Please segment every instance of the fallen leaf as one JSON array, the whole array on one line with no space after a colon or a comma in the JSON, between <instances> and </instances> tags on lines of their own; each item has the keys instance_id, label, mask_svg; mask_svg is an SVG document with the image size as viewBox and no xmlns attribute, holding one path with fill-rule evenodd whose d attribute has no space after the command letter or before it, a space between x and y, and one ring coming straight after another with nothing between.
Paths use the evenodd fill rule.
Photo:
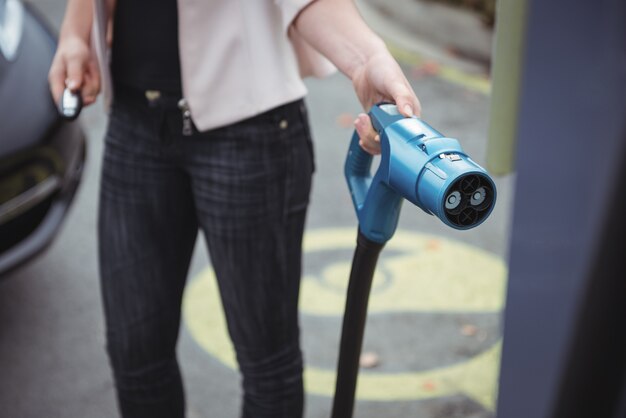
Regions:
<instances>
[{"instance_id":1,"label":"fallen leaf","mask_svg":"<svg viewBox=\"0 0 626 418\"><path fill-rule=\"evenodd\" d=\"M423 62L419 65L414 67L411 71L412 77L417 79L422 78L426 76L431 76L439 74L441 70L441 66L438 62L431 60Z\"/></svg>"},{"instance_id":2,"label":"fallen leaf","mask_svg":"<svg viewBox=\"0 0 626 418\"><path fill-rule=\"evenodd\" d=\"M435 61L428 61L423 64L423 68L427 75L434 75L438 74L441 70L441 67L439 63Z\"/></svg>"},{"instance_id":3,"label":"fallen leaf","mask_svg":"<svg viewBox=\"0 0 626 418\"><path fill-rule=\"evenodd\" d=\"M345 128L352 128L354 125L354 121L356 118L353 114L349 113L342 113L337 117L336 122L340 127Z\"/></svg>"},{"instance_id":4,"label":"fallen leaf","mask_svg":"<svg viewBox=\"0 0 626 418\"><path fill-rule=\"evenodd\" d=\"M427 380L422 384L422 388L427 391L433 391L436 389L436 385L433 381L429 380Z\"/></svg>"},{"instance_id":5,"label":"fallen leaf","mask_svg":"<svg viewBox=\"0 0 626 418\"><path fill-rule=\"evenodd\" d=\"M421 66L416 66L411 69L410 74L412 79L417 80L424 78L424 71L422 70L422 66L420 65Z\"/></svg>"},{"instance_id":6,"label":"fallen leaf","mask_svg":"<svg viewBox=\"0 0 626 418\"><path fill-rule=\"evenodd\" d=\"M459 57L460 55L460 50L457 48L453 46L447 46L445 49L446 53L450 56L455 57Z\"/></svg>"},{"instance_id":7,"label":"fallen leaf","mask_svg":"<svg viewBox=\"0 0 626 418\"><path fill-rule=\"evenodd\" d=\"M378 354L374 352L365 352L361 354L359 362L360 366L360 367L368 369L377 367L380 363L380 358Z\"/></svg>"},{"instance_id":8,"label":"fallen leaf","mask_svg":"<svg viewBox=\"0 0 626 418\"><path fill-rule=\"evenodd\" d=\"M462 326L461 331L461 335L469 337L477 335L478 331L478 328L474 325L470 324L466 324Z\"/></svg>"},{"instance_id":9,"label":"fallen leaf","mask_svg":"<svg viewBox=\"0 0 626 418\"><path fill-rule=\"evenodd\" d=\"M427 250L437 251L440 250L441 246L441 242L439 240L435 239L431 239L427 241L426 246Z\"/></svg>"}]
</instances>

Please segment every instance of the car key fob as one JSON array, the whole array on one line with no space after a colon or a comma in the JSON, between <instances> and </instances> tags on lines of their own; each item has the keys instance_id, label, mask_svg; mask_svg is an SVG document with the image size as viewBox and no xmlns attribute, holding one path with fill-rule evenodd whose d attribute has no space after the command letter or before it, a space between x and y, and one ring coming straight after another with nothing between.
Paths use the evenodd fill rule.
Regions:
<instances>
[{"instance_id":1,"label":"car key fob","mask_svg":"<svg viewBox=\"0 0 626 418\"><path fill-rule=\"evenodd\" d=\"M65 88L61 97L59 105L59 112L61 116L65 119L69 121L75 120L79 115L82 109L82 97L80 91L72 92L69 88Z\"/></svg>"}]
</instances>

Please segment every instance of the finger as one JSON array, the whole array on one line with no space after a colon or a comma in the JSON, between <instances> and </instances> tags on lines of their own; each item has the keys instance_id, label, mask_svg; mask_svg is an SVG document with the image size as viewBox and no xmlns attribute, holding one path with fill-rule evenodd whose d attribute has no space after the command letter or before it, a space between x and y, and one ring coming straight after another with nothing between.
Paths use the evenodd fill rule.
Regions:
<instances>
[{"instance_id":1,"label":"finger","mask_svg":"<svg viewBox=\"0 0 626 418\"><path fill-rule=\"evenodd\" d=\"M359 141L359 144L363 150L372 155L377 155L381 154L381 152L380 148L377 148L372 146L368 144L363 141Z\"/></svg>"},{"instance_id":2,"label":"finger","mask_svg":"<svg viewBox=\"0 0 626 418\"><path fill-rule=\"evenodd\" d=\"M87 67L87 71L84 75L84 86L82 90L83 104L88 105L96 101L96 99L101 87L101 82L99 70L97 63L93 60L89 60Z\"/></svg>"},{"instance_id":3,"label":"finger","mask_svg":"<svg viewBox=\"0 0 626 418\"><path fill-rule=\"evenodd\" d=\"M389 93L396 104L399 112L406 117L418 116L419 117L421 113L421 105L413 90L407 82L396 81L389 86Z\"/></svg>"},{"instance_id":4,"label":"finger","mask_svg":"<svg viewBox=\"0 0 626 418\"><path fill-rule=\"evenodd\" d=\"M95 102L97 97L97 92L93 92L93 90L86 90L88 89L89 81L89 77L86 76L85 86L81 92L83 106L87 106Z\"/></svg>"},{"instance_id":5,"label":"finger","mask_svg":"<svg viewBox=\"0 0 626 418\"><path fill-rule=\"evenodd\" d=\"M49 72L48 77L49 86L54 102L57 103L60 101L62 93L65 88L66 71L64 63L62 59L55 59L52 64Z\"/></svg>"},{"instance_id":6,"label":"finger","mask_svg":"<svg viewBox=\"0 0 626 418\"><path fill-rule=\"evenodd\" d=\"M113 19L109 19L107 26L106 35L106 43L108 48L112 48L113 35L113 31L114 27L113 23ZM109 15L110 17L113 13L111 10Z\"/></svg>"},{"instance_id":7,"label":"finger","mask_svg":"<svg viewBox=\"0 0 626 418\"><path fill-rule=\"evenodd\" d=\"M72 58L67 60L67 86L72 92L76 92L80 90L83 86L84 82L84 65L82 60L76 58Z\"/></svg>"},{"instance_id":8,"label":"finger","mask_svg":"<svg viewBox=\"0 0 626 418\"><path fill-rule=\"evenodd\" d=\"M379 140L375 140L374 139L370 140L360 140L360 143L362 147L363 148L371 154L376 155L380 154L381 153L381 149Z\"/></svg>"},{"instance_id":9,"label":"finger","mask_svg":"<svg viewBox=\"0 0 626 418\"><path fill-rule=\"evenodd\" d=\"M361 113L355 121L355 127L359 136L362 148L371 154L375 155L380 153L380 139L377 133L372 126L371 121L368 115Z\"/></svg>"},{"instance_id":10,"label":"finger","mask_svg":"<svg viewBox=\"0 0 626 418\"><path fill-rule=\"evenodd\" d=\"M89 106L95 102L97 98L97 96L85 96L82 98L83 104L82 102L83 107Z\"/></svg>"},{"instance_id":11,"label":"finger","mask_svg":"<svg viewBox=\"0 0 626 418\"><path fill-rule=\"evenodd\" d=\"M88 90L92 95L96 95L100 92L101 86L101 80L99 68L97 62L94 60L90 60L88 63L88 67L89 83Z\"/></svg>"},{"instance_id":12,"label":"finger","mask_svg":"<svg viewBox=\"0 0 626 418\"><path fill-rule=\"evenodd\" d=\"M366 113L362 113L357 116L357 118L354 123L358 134L361 139L373 139L377 134L375 130L372 125L370 117Z\"/></svg>"}]
</instances>

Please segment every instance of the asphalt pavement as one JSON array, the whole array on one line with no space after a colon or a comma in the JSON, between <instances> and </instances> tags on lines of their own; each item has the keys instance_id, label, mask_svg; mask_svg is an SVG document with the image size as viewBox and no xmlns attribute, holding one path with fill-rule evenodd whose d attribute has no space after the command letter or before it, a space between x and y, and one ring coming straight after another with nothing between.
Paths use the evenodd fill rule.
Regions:
<instances>
[{"instance_id":1,"label":"asphalt pavement","mask_svg":"<svg viewBox=\"0 0 626 418\"><path fill-rule=\"evenodd\" d=\"M466 232L455 231L409 204L404 205L399 231L383 253L372 296L364 348L378 364L361 372L355 417L492 418L500 348L500 317L506 277L505 263L513 178L497 178L498 202L492 217L480 227ZM0 418L68 417L101 418L116 416L114 388L104 349L103 324L96 264L96 212L102 143L107 121L100 104L86 109L80 119L88 134L88 162L74 205L58 237L46 253L0 282ZM317 166L307 228L301 310L302 335L306 364L306 418L329 417L344 294L357 225L342 171L355 116L361 110L348 79L338 74L323 80L308 80L308 104L314 139ZM225 337L205 244L199 238L192 263L185 299L185 320L181 332L178 351L186 388L189 417L238 417L241 393L239 378L232 361L232 351ZM459 139L467 152L479 163L484 163L489 106L488 81L475 70L465 75L461 66L435 61L412 50L396 52L423 106L423 118L446 135ZM34 2L58 28L63 12L64 0L41 0ZM465 77L450 77L461 72Z\"/></svg>"}]
</instances>

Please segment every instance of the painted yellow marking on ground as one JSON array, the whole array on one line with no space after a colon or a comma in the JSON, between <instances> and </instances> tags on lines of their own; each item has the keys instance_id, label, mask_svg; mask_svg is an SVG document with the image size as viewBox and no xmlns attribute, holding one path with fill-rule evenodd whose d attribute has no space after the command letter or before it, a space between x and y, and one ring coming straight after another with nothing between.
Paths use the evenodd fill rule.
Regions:
<instances>
[{"instance_id":1,"label":"painted yellow marking on ground","mask_svg":"<svg viewBox=\"0 0 626 418\"><path fill-rule=\"evenodd\" d=\"M400 401L425 399L456 394L465 394L492 411L495 403L495 393L501 348L499 341L486 351L466 362L420 372L389 373L363 372L358 376L357 399L377 401ZM307 367L305 373L305 380L307 392L323 395L334 396L335 371Z\"/></svg>"},{"instance_id":2,"label":"painted yellow marking on ground","mask_svg":"<svg viewBox=\"0 0 626 418\"><path fill-rule=\"evenodd\" d=\"M484 312L497 314L502 307L506 270L503 261L489 253L469 245L435 236L399 231L387 245L386 252L395 255L381 257L370 300L370 312ZM382 401L423 399L463 393L490 409L494 407L500 352L499 342L478 355L464 362L419 372L384 373L373 371L361 373L356 396L361 399ZM209 268L188 286L184 302L185 321L192 335L205 350L230 368L237 369L234 352L228 336L213 270ZM307 315L338 316L343 314L349 269L349 260L325 266L319 277L305 276L302 283L301 300L301 311ZM353 228L311 230L305 237L304 246L305 253L324 251L351 250L355 247L355 232ZM332 397L334 389L335 370L308 366L305 371L305 384L307 392Z\"/></svg>"},{"instance_id":3,"label":"painted yellow marking on ground","mask_svg":"<svg viewBox=\"0 0 626 418\"><path fill-rule=\"evenodd\" d=\"M506 270L504 262L481 249L458 242L423 234L415 234L399 231L386 245L386 253L395 250L401 254L393 257L382 256L374 279L369 307L369 313L406 311L413 312L496 312L502 309ZM344 305L351 260L347 260L327 266L317 279L305 275L302 285L300 308L303 313L318 315L343 315ZM304 242L304 252L342 249L351 250L355 247L354 230L332 229L320 233L314 231L306 235ZM434 240L441 247L436 250L428 247ZM391 281L393 285L385 285L385 281Z\"/></svg>"},{"instance_id":4,"label":"painted yellow marking on ground","mask_svg":"<svg viewBox=\"0 0 626 418\"><path fill-rule=\"evenodd\" d=\"M437 76L444 80L466 88L469 90L488 95L491 91L491 81L485 76L467 73L451 66L439 63L440 67ZM396 45L392 41L386 40L388 48L394 57L398 60L408 65L415 66L425 63L427 60L415 52L409 51Z\"/></svg>"}]
</instances>

